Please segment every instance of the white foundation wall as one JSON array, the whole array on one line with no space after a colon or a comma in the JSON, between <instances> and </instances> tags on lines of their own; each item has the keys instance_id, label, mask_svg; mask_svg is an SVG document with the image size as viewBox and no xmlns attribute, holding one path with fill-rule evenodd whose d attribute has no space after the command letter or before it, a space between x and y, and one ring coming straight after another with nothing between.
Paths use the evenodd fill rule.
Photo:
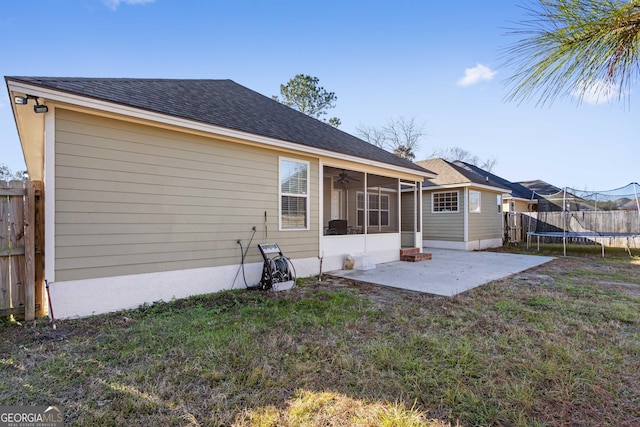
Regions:
<instances>
[{"instance_id":1,"label":"white foundation wall","mask_svg":"<svg viewBox=\"0 0 640 427\"><path fill-rule=\"evenodd\" d=\"M346 256L350 255L355 257L366 255L375 259L376 264L397 261L400 259L401 237L399 233L388 233L386 234L356 235L334 236L325 236L322 240L323 268L323 272L343 269L344 260Z\"/></svg>"},{"instance_id":2,"label":"white foundation wall","mask_svg":"<svg viewBox=\"0 0 640 427\"><path fill-rule=\"evenodd\" d=\"M466 250L482 250L486 249L499 247L503 245L502 238L495 238L493 239L488 239L468 241L466 244Z\"/></svg>"},{"instance_id":3,"label":"white foundation wall","mask_svg":"<svg viewBox=\"0 0 640 427\"><path fill-rule=\"evenodd\" d=\"M423 240L422 243L424 248L436 248L443 249L464 250L468 251L489 249L502 246L502 239L496 238L492 239L477 240L465 242L444 241L438 240Z\"/></svg>"},{"instance_id":4,"label":"white foundation wall","mask_svg":"<svg viewBox=\"0 0 640 427\"><path fill-rule=\"evenodd\" d=\"M146 303L165 301L233 289L245 289L244 277L250 287L260 281L263 263L253 263L244 265L244 276L240 265L196 269L121 276L49 283L51 303L55 317L59 319L83 317L136 308ZM313 276L319 274L319 259L314 258L292 260L298 278Z\"/></svg>"}]
</instances>

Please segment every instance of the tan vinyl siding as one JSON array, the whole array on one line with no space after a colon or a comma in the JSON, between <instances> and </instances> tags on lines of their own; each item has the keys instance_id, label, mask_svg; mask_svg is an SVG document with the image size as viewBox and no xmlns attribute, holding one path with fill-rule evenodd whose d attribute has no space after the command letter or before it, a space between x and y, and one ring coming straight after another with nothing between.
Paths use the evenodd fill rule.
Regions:
<instances>
[{"instance_id":1,"label":"tan vinyl siding","mask_svg":"<svg viewBox=\"0 0 640 427\"><path fill-rule=\"evenodd\" d=\"M529 212L532 210L532 206L533 202L531 201L506 199L503 204L504 212ZM513 200L514 203L514 210L511 209L511 204Z\"/></svg>"},{"instance_id":2,"label":"tan vinyl siding","mask_svg":"<svg viewBox=\"0 0 640 427\"><path fill-rule=\"evenodd\" d=\"M459 208L459 212L444 212L432 213L432 192L427 192L423 193L423 240L434 240L453 241L457 242L464 241L464 216L463 212L464 190L460 188L458 198Z\"/></svg>"},{"instance_id":3,"label":"tan vinyl siding","mask_svg":"<svg viewBox=\"0 0 640 427\"><path fill-rule=\"evenodd\" d=\"M290 258L316 257L318 245L318 161L300 156L300 160L310 161L310 230L278 232L278 158L285 153L235 143L104 118L57 108L56 116L55 178L56 182L55 231L57 281L82 279L236 264L240 263L240 246L235 242L239 239L247 245L254 225L257 229L247 262L260 261L255 244L265 240L265 210L267 214L267 241L276 241ZM297 157L286 152L288 158Z\"/></svg>"},{"instance_id":4,"label":"tan vinyl siding","mask_svg":"<svg viewBox=\"0 0 640 427\"><path fill-rule=\"evenodd\" d=\"M497 196L498 194L494 192L480 191L481 203L481 212L477 213L469 212L468 217L469 228L468 233L468 237L469 241L485 239L502 238L502 214L498 212Z\"/></svg>"}]
</instances>

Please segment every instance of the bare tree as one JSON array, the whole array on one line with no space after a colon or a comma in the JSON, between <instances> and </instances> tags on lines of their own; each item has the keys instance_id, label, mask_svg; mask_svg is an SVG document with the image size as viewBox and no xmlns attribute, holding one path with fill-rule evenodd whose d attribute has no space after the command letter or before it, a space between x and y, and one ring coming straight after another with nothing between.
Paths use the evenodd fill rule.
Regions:
<instances>
[{"instance_id":1,"label":"bare tree","mask_svg":"<svg viewBox=\"0 0 640 427\"><path fill-rule=\"evenodd\" d=\"M427 158L442 158L451 162L456 161L460 161L474 165L490 173L497 164L497 159L492 157L485 160L480 159L480 157L460 147L448 147L450 148L434 150L432 154Z\"/></svg>"},{"instance_id":2,"label":"bare tree","mask_svg":"<svg viewBox=\"0 0 640 427\"><path fill-rule=\"evenodd\" d=\"M356 129L357 135L372 144L392 152L400 157L410 160L415 159L415 151L419 148L419 144L422 138L427 135L423 125L417 125L414 118L408 119L404 117L396 119L390 119L384 127L378 127L361 125Z\"/></svg>"},{"instance_id":3,"label":"bare tree","mask_svg":"<svg viewBox=\"0 0 640 427\"><path fill-rule=\"evenodd\" d=\"M368 142L380 148L386 149L386 143L387 137L383 129L372 126L364 125L360 124L356 129L356 134Z\"/></svg>"}]
</instances>

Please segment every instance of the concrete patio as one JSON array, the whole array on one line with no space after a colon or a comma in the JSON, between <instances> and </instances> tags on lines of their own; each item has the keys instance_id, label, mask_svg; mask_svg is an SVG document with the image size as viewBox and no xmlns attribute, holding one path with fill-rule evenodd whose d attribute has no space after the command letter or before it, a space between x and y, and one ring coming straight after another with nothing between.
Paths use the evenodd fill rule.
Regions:
<instances>
[{"instance_id":1,"label":"concrete patio","mask_svg":"<svg viewBox=\"0 0 640 427\"><path fill-rule=\"evenodd\" d=\"M551 261L552 257L486 252L475 252L429 248L424 248L423 252L432 253L432 259L427 261L415 262L396 261L377 265L375 269L361 270L342 270L327 272L328 275L381 285L445 296L452 296L495 280L504 278Z\"/></svg>"}]
</instances>

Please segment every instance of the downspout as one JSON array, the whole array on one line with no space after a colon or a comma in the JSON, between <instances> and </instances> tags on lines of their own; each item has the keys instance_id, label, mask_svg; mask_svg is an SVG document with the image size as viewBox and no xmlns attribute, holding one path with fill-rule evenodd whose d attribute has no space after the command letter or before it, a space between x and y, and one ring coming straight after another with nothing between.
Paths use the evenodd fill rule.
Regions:
<instances>
[{"instance_id":1,"label":"downspout","mask_svg":"<svg viewBox=\"0 0 640 427\"><path fill-rule=\"evenodd\" d=\"M55 273L55 207L55 169L56 165L55 158L55 121L56 107L49 105L49 112L45 114L44 147L44 168L43 175L44 179L45 221L45 278L48 282L53 284L56 280Z\"/></svg>"},{"instance_id":2,"label":"downspout","mask_svg":"<svg viewBox=\"0 0 640 427\"><path fill-rule=\"evenodd\" d=\"M398 244L399 248L402 248L402 190L401 180L398 177L397 182L397 220L398 240ZM381 219L379 222L381 223Z\"/></svg>"},{"instance_id":3,"label":"downspout","mask_svg":"<svg viewBox=\"0 0 640 427\"><path fill-rule=\"evenodd\" d=\"M466 244L468 241L468 231L469 233L468 226L468 194L469 190L468 187L464 187L463 197L463 201L462 205L463 209L463 239L465 248L466 248Z\"/></svg>"},{"instance_id":4,"label":"downspout","mask_svg":"<svg viewBox=\"0 0 640 427\"><path fill-rule=\"evenodd\" d=\"M422 248L423 244L423 234L422 229L423 225L422 220L422 208L423 210L422 201L422 181L416 181L416 194L414 198L414 202L416 203L415 209L416 221L416 247Z\"/></svg>"},{"instance_id":5,"label":"downspout","mask_svg":"<svg viewBox=\"0 0 640 427\"><path fill-rule=\"evenodd\" d=\"M396 221L396 225L398 228L398 247L402 249L402 183L400 182L400 178L398 178L398 185L396 186L398 193L398 204L397 202L398 221ZM382 223L382 220L378 221L378 222Z\"/></svg>"},{"instance_id":6,"label":"downspout","mask_svg":"<svg viewBox=\"0 0 640 427\"><path fill-rule=\"evenodd\" d=\"M324 226L324 168L322 160L320 160L319 163L318 177L319 181L319 199L318 232L319 236L318 257L321 261L324 253L323 246L324 232L323 234Z\"/></svg>"}]
</instances>

